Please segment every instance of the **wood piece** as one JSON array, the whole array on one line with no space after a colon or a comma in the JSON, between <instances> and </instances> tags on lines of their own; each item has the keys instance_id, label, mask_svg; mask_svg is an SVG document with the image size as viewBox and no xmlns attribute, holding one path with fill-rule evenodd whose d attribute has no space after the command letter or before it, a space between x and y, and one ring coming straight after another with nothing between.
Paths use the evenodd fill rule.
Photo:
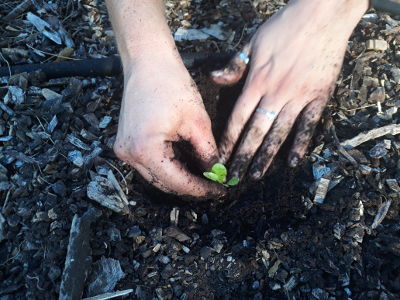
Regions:
<instances>
[{"instance_id":1,"label":"wood piece","mask_svg":"<svg viewBox=\"0 0 400 300\"><path fill-rule=\"evenodd\" d=\"M392 124L390 125L384 126L379 128L373 129L367 132L362 133L353 138L341 142L341 145L346 148L354 148L370 140L379 138L386 135L390 134L391 135L396 135L400 134L400 124Z\"/></svg>"},{"instance_id":2,"label":"wood piece","mask_svg":"<svg viewBox=\"0 0 400 300\"><path fill-rule=\"evenodd\" d=\"M4 17L3 16L3 21L8 21L13 19L17 17L22 14L31 7L32 3L32 1L30 0L25 0L19 4L14 8Z\"/></svg>"},{"instance_id":3,"label":"wood piece","mask_svg":"<svg viewBox=\"0 0 400 300\"><path fill-rule=\"evenodd\" d=\"M318 182L317 187L315 194L314 203L323 204L325 200L326 194L327 194L330 182L330 180L325 178L320 178Z\"/></svg>"},{"instance_id":4,"label":"wood piece","mask_svg":"<svg viewBox=\"0 0 400 300\"><path fill-rule=\"evenodd\" d=\"M371 40L368 40L366 43L366 49L369 50L382 51L386 51L388 48L388 43L384 40L375 39Z\"/></svg>"},{"instance_id":5,"label":"wood piece","mask_svg":"<svg viewBox=\"0 0 400 300\"><path fill-rule=\"evenodd\" d=\"M373 222L371 226L372 229L374 229L383 221L386 216L392 202L392 199L390 199L385 202L381 204L375 217Z\"/></svg>"},{"instance_id":6,"label":"wood piece","mask_svg":"<svg viewBox=\"0 0 400 300\"><path fill-rule=\"evenodd\" d=\"M59 300L68 300L81 299L85 283L91 262L91 252L90 243L91 232L90 225L102 214L100 210L91 207L81 218L75 215L72 221L70 232L69 242L67 252L63 274L60 289Z\"/></svg>"},{"instance_id":7,"label":"wood piece","mask_svg":"<svg viewBox=\"0 0 400 300\"><path fill-rule=\"evenodd\" d=\"M92 297L82 299L84 300L105 300L127 295L133 292L133 289L127 289L127 290L112 292L99 295Z\"/></svg>"}]
</instances>

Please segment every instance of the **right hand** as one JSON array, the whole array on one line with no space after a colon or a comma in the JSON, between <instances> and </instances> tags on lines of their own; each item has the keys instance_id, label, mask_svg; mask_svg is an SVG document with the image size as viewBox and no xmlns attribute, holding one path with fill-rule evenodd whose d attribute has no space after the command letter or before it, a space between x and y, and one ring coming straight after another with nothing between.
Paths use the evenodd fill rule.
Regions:
<instances>
[{"instance_id":1,"label":"right hand","mask_svg":"<svg viewBox=\"0 0 400 300\"><path fill-rule=\"evenodd\" d=\"M218 160L218 150L211 129L211 123L197 88L176 51L176 55L167 54L156 56L145 53L131 64L124 64L125 83L117 136L114 149L117 156L132 166L149 182L165 192L196 197L210 197L221 196L225 191L222 186L190 173L183 163L176 159L172 146L172 142L183 140L190 142L202 165L202 169L207 170Z\"/></svg>"}]
</instances>

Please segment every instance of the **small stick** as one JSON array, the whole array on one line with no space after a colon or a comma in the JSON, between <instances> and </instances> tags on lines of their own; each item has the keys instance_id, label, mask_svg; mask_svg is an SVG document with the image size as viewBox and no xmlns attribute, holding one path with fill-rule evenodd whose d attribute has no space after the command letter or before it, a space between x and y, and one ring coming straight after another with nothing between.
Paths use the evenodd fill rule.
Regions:
<instances>
[{"instance_id":1,"label":"small stick","mask_svg":"<svg viewBox=\"0 0 400 300\"><path fill-rule=\"evenodd\" d=\"M370 140L379 138L386 135L390 134L391 135L396 135L400 134L400 124L392 124L390 125L389 125L374 129L367 132L362 133L351 139L346 140L340 144L342 146L346 148L354 148Z\"/></svg>"},{"instance_id":2,"label":"small stick","mask_svg":"<svg viewBox=\"0 0 400 300\"><path fill-rule=\"evenodd\" d=\"M348 160L352 163L354 167L358 168L358 164L356 160L348 153L340 143L336 133L336 131L335 127L331 118L329 120L329 124L334 140L336 146L339 152Z\"/></svg>"}]
</instances>

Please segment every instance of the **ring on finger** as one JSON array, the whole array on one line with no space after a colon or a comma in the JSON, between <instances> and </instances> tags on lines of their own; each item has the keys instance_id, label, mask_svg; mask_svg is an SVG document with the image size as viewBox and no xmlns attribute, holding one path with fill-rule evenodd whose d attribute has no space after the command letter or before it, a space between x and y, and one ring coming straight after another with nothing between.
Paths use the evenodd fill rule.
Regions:
<instances>
[{"instance_id":1,"label":"ring on finger","mask_svg":"<svg viewBox=\"0 0 400 300\"><path fill-rule=\"evenodd\" d=\"M266 116L266 117L272 121L274 121L275 120L277 115L276 113L272 111L268 111L262 108L258 107L256 110L256 112L260 113Z\"/></svg>"},{"instance_id":2,"label":"ring on finger","mask_svg":"<svg viewBox=\"0 0 400 300\"><path fill-rule=\"evenodd\" d=\"M240 52L236 55L247 65L248 64L250 59L248 55L242 52Z\"/></svg>"}]
</instances>

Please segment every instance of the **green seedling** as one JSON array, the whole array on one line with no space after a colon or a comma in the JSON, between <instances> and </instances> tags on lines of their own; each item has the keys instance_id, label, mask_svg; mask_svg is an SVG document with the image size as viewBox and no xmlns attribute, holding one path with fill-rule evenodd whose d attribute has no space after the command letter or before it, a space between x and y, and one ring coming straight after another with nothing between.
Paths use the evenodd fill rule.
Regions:
<instances>
[{"instance_id":1,"label":"green seedling","mask_svg":"<svg viewBox=\"0 0 400 300\"><path fill-rule=\"evenodd\" d=\"M225 166L224 165L220 163L215 163L212 168L210 172L204 172L203 175L207 178L211 180L219 183L222 184L227 187L237 185L239 181L239 177L232 177L227 183L226 180L227 174L227 170Z\"/></svg>"}]
</instances>

